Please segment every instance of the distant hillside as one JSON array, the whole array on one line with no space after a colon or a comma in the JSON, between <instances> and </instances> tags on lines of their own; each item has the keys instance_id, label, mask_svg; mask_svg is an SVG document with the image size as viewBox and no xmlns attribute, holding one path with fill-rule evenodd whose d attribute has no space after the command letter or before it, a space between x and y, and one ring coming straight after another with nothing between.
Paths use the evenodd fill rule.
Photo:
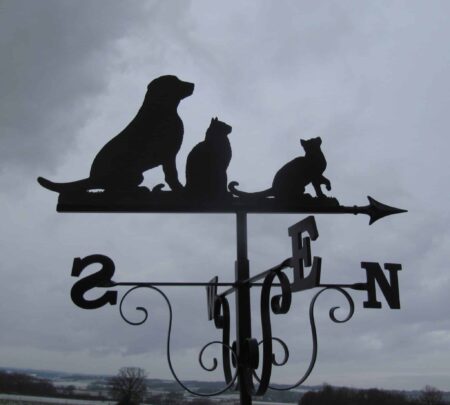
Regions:
<instances>
[{"instance_id":1,"label":"distant hillside","mask_svg":"<svg viewBox=\"0 0 450 405\"><path fill-rule=\"evenodd\" d=\"M52 381L52 382L75 381L106 380L114 375L96 374L72 373L50 370L44 370L28 369L4 367L0 367L0 371L17 372L27 374ZM167 391L183 391L176 381L172 380L152 378L147 378L148 388L157 390L159 389ZM183 382L189 386L195 387L200 391L214 391L223 387L224 383L223 381L212 381L184 380ZM320 390L321 386L307 386L305 385L296 390L297 392L312 391ZM272 385L279 388L287 387L289 385L277 384Z\"/></svg>"},{"instance_id":2,"label":"distant hillside","mask_svg":"<svg viewBox=\"0 0 450 405\"><path fill-rule=\"evenodd\" d=\"M70 388L72 394L103 397L108 395L108 381L113 375L72 373L50 370L23 369L19 368L0 367L0 371L11 373L19 373L28 375L38 379L46 380L50 382L61 392ZM319 386L302 386L296 389L289 391L283 391L269 390L260 400L265 402L292 403L298 403L298 400L307 392L319 393L325 386L321 385ZM171 380L152 378L146 379L149 394L154 395L177 393L184 393L186 398L191 396L185 393L175 380ZM187 380L183 381L187 386L196 391L205 392L211 392L218 391L223 388L225 382L221 381L210 382L210 381ZM383 390L394 395L403 396L408 399L413 400L419 398L422 392L419 390ZM224 395L217 398L220 402L220 398L228 399L237 396L236 391L227 391ZM450 392L442 392L444 401L450 402ZM279 384L273 384L274 387L286 389L287 385ZM336 389L350 390L345 387L332 387Z\"/></svg>"}]
</instances>

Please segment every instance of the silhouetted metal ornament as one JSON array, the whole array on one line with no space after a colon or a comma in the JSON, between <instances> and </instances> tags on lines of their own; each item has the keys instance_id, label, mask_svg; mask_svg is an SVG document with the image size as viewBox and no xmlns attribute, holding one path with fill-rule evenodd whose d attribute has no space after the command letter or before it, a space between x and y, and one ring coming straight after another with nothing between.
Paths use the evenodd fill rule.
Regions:
<instances>
[{"instance_id":1,"label":"silhouetted metal ornament","mask_svg":"<svg viewBox=\"0 0 450 405\"><path fill-rule=\"evenodd\" d=\"M180 380L173 367L171 356L171 339L173 316L172 306L166 294L165 294L159 289L149 284L142 284L136 283L137 285L126 292L121 300L119 307L122 319L130 325L137 326L144 324L148 319L148 312L146 308L142 307L135 307L136 311L142 312L144 316L140 321L132 321L127 314L126 316L123 307L125 301L130 294L139 289L147 289L155 291L161 296L162 296L169 310L169 321L166 345L166 356L170 370L177 383L187 391L194 395L201 396L211 396L220 395L232 387L237 378L237 370L231 377L231 373L225 375L229 380L224 388L215 392L207 393L198 392L190 389ZM211 341L204 346L200 351L199 356L199 363L202 368L207 371L214 371L217 367L217 359L213 357L213 365L210 367L206 366L203 359L203 355L206 349L211 346L217 344L217 345L226 346L228 350L227 353L231 353L234 357L236 356L233 350L222 341Z\"/></svg>"},{"instance_id":2,"label":"silhouetted metal ornament","mask_svg":"<svg viewBox=\"0 0 450 405\"><path fill-rule=\"evenodd\" d=\"M262 332L263 360L261 377L259 379L259 387L255 390L251 390L252 387L248 387L251 394L259 396L264 394L269 386L272 368L275 359L272 346L272 332L270 316L270 308L276 314L284 314L288 312L291 306L292 294L288 277L279 270L270 273L265 277L261 293L261 303L260 307L261 315ZM270 293L275 277L279 280L283 294L275 296L270 299Z\"/></svg>"},{"instance_id":3,"label":"silhouetted metal ornament","mask_svg":"<svg viewBox=\"0 0 450 405\"><path fill-rule=\"evenodd\" d=\"M379 202L372 198L373 197L368 196L369 201L370 205L362 208L361 211L365 209L366 213L370 216L370 220L369 225L382 218L386 216L399 213L404 213L408 211L406 210L397 208L386 205Z\"/></svg>"},{"instance_id":4,"label":"silhouetted metal ornament","mask_svg":"<svg viewBox=\"0 0 450 405\"><path fill-rule=\"evenodd\" d=\"M88 178L59 184L39 176L38 182L44 187L59 194L57 208L58 212L161 213L236 213L237 256L234 282L219 282L217 275L207 282L116 282L112 280L116 267L109 257L98 254L74 259L71 275L78 278L71 290L72 301L83 310L117 305L118 289L128 287L119 304L119 312L124 321L133 326L143 325L150 317L146 306L135 306L138 318L130 317L125 305L129 297L139 290L155 292L162 297L169 311L166 351L167 361L173 377L186 391L199 396L219 395L230 389L239 390L241 404L251 404L253 396L263 395L268 389L288 390L299 386L309 377L317 360L318 342L314 311L317 298L326 291L334 290L348 301L348 315L339 320L335 314L338 307L332 307L328 314L334 323L346 323L354 314L354 302L346 289L367 292L367 300L362 303L364 308L382 308L382 303L377 298L377 291L381 292L391 309L400 309L398 273L402 268L400 264L384 263L384 270L378 262L361 262L367 281L350 284L321 284L322 258L312 255L311 246L319 236L315 218L310 215L288 229L293 254L278 265L251 277L247 249L247 213L345 214L367 214L370 218L370 225L381 218L406 211L383 204L368 196L369 204L364 206L342 206L336 198L326 195L322 189L331 190L331 182L324 174L328 164L321 148L322 138L299 140L305 154L285 163L274 175L270 188L256 192L244 192L236 181L228 183L227 170L232 158L230 135L233 128L216 117L212 118L202 140L188 154L185 171L186 181L185 187L179 182L176 160L184 135L183 123L176 110L180 101L192 95L195 85L168 74L155 79L149 85L141 108L127 127L104 146L94 158ZM221 333L221 339L206 343L199 351L198 362L204 371L215 372L220 362L214 357L210 363L204 358L210 347L220 345L225 386L212 393L197 392L184 384L175 372L171 356L172 308L169 298L159 287L206 287L207 317ZM292 303L292 294L320 287L310 302L309 315L312 341L311 356L305 371L297 382L287 387L278 387L270 384L273 367L281 367L288 363L291 351L282 339L272 335L271 315L288 314ZM250 302L251 292L261 287L260 306L262 337L259 341L253 337ZM171 190L166 192L164 184L158 184L151 189L141 186L145 171L162 166L165 181ZM228 298L232 294L236 300L236 339L231 343L231 318ZM81 275L91 264L101 268L86 276ZM281 348L283 355L278 360L274 352L274 344ZM306 186L312 186L315 196L305 193ZM273 286L282 291L272 296Z\"/></svg>"}]
</instances>

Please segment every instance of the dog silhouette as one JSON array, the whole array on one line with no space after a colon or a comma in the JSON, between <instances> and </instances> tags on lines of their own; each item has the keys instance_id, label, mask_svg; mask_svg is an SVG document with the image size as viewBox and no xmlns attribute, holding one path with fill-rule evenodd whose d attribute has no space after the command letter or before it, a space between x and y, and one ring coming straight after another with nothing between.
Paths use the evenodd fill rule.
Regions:
<instances>
[{"instance_id":1,"label":"dog silhouette","mask_svg":"<svg viewBox=\"0 0 450 405\"><path fill-rule=\"evenodd\" d=\"M167 75L154 79L148 86L144 101L136 116L125 129L107 143L96 156L92 164L89 177L81 180L65 183L56 183L41 177L37 181L47 189L61 193L65 192L84 191L92 189L103 189L107 191L131 191L137 189L144 179L143 172L161 165L163 169L166 182L173 191L184 189L178 179L176 164L176 156L182 144L184 130L182 121L177 112L179 102L193 93L195 84L183 81L172 75Z\"/></svg>"}]
</instances>

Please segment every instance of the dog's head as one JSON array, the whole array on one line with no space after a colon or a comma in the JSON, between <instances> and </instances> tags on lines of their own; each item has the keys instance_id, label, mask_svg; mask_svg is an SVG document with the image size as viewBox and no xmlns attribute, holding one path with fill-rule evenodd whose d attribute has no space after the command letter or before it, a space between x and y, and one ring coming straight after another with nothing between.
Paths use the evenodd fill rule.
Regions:
<instances>
[{"instance_id":1,"label":"dog's head","mask_svg":"<svg viewBox=\"0 0 450 405\"><path fill-rule=\"evenodd\" d=\"M163 104L173 105L177 105L179 101L191 95L194 89L194 84L188 82L182 81L175 76L171 75L165 75L155 79L148 85L147 89L146 100Z\"/></svg>"}]
</instances>

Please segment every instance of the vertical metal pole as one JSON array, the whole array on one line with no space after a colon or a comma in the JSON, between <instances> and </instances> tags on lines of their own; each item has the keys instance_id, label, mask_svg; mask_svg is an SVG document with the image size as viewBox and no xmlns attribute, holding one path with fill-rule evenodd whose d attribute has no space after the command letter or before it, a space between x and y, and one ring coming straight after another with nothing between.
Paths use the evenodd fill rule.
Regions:
<instances>
[{"instance_id":1,"label":"vertical metal pole","mask_svg":"<svg viewBox=\"0 0 450 405\"><path fill-rule=\"evenodd\" d=\"M248 284L242 285L239 283L249 278L249 266L247 246L247 212L237 212L237 258L235 266L235 279L238 286L236 294L236 344L238 363L238 379L240 394L240 401L241 405L252 405L252 400L251 395L247 392L247 388L251 382L251 373L248 366L247 339L251 338L251 320L250 297L250 288Z\"/></svg>"}]
</instances>

